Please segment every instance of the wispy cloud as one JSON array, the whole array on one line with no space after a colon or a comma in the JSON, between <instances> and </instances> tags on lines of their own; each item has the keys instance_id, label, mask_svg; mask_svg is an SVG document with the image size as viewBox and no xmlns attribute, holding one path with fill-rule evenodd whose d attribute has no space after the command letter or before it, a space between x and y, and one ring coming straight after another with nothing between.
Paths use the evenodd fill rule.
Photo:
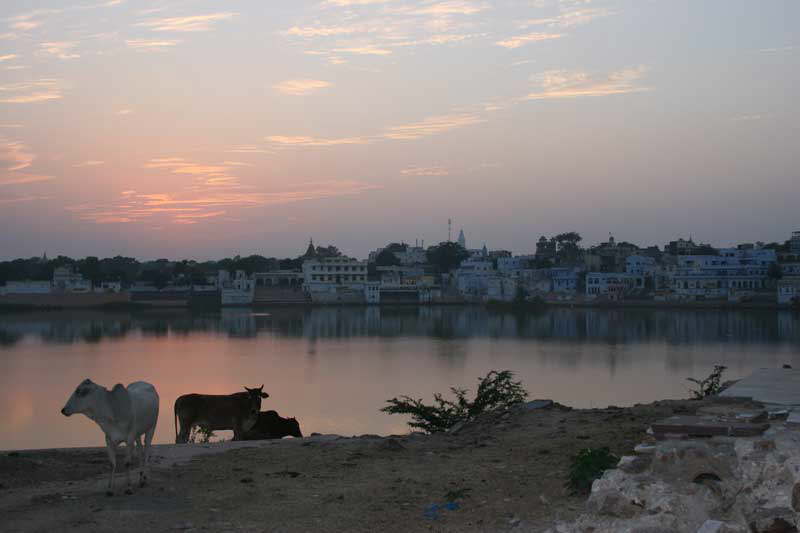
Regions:
<instances>
[{"instance_id":1,"label":"wispy cloud","mask_svg":"<svg viewBox=\"0 0 800 533\"><path fill-rule=\"evenodd\" d=\"M239 13L231 12L222 12L211 14L180 17L174 17L153 19L135 24L138 26L147 27L152 31L175 32L197 32L210 31L217 22L233 19Z\"/></svg>"},{"instance_id":2,"label":"wispy cloud","mask_svg":"<svg viewBox=\"0 0 800 533\"><path fill-rule=\"evenodd\" d=\"M89 160L73 165L74 168L81 168L99 166L104 165L105 161L93 160Z\"/></svg>"},{"instance_id":3,"label":"wispy cloud","mask_svg":"<svg viewBox=\"0 0 800 533\"><path fill-rule=\"evenodd\" d=\"M445 167L441 166L432 166L428 167L409 167L400 171L400 174L406 176L446 176L450 174L450 170Z\"/></svg>"},{"instance_id":4,"label":"wispy cloud","mask_svg":"<svg viewBox=\"0 0 800 533\"><path fill-rule=\"evenodd\" d=\"M15 104L20 104L33 103L50 100L59 99L63 97L61 84L59 80L51 79L42 79L34 81L8 84L6 85L0 85L0 103Z\"/></svg>"},{"instance_id":5,"label":"wispy cloud","mask_svg":"<svg viewBox=\"0 0 800 533\"><path fill-rule=\"evenodd\" d=\"M486 120L476 114L468 113L444 115L430 117L418 122L396 126L392 126L387 129L383 136L388 139L401 140L412 140L439 134L459 128L480 123Z\"/></svg>"},{"instance_id":6,"label":"wispy cloud","mask_svg":"<svg viewBox=\"0 0 800 533\"><path fill-rule=\"evenodd\" d=\"M80 55L72 51L77 46L77 42L46 42L40 44L39 55L55 57L59 59L75 59L80 57Z\"/></svg>"},{"instance_id":7,"label":"wispy cloud","mask_svg":"<svg viewBox=\"0 0 800 533\"><path fill-rule=\"evenodd\" d=\"M16 54L8 54L4 55L0 55L0 62L3 62L7 61L12 60L18 57Z\"/></svg>"},{"instance_id":8,"label":"wispy cloud","mask_svg":"<svg viewBox=\"0 0 800 533\"><path fill-rule=\"evenodd\" d=\"M10 23L10 27L15 30L24 31L29 31L40 27L44 22L44 18L48 16L58 14L63 12L63 9L37 9L32 11L11 17L6 20Z\"/></svg>"},{"instance_id":9,"label":"wispy cloud","mask_svg":"<svg viewBox=\"0 0 800 533\"><path fill-rule=\"evenodd\" d=\"M158 40L136 39L126 40L126 45L131 48L141 51L152 52L162 51L175 46L182 42L179 40Z\"/></svg>"},{"instance_id":10,"label":"wispy cloud","mask_svg":"<svg viewBox=\"0 0 800 533\"><path fill-rule=\"evenodd\" d=\"M562 34L532 32L527 34L515 36L505 40L497 41L495 44L499 46L511 49L515 49L529 43L558 39L563 38Z\"/></svg>"},{"instance_id":11,"label":"wispy cloud","mask_svg":"<svg viewBox=\"0 0 800 533\"><path fill-rule=\"evenodd\" d=\"M274 153L270 150L267 150L256 145L238 145L226 150L226 153L254 154L267 154Z\"/></svg>"},{"instance_id":12,"label":"wispy cloud","mask_svg":"<svg viewBox=\"0 0 800 533\"><path fill-rule=\"evenodd\" d=\"M297 136L275 135L269 136L265 139L275 146L290 147L328 147L346 145L366 145L377 141L396 140L414 140L444 133L455 129L480 123L486 120L476 113L458 113L454 114L432 116L419 121L385 128L381 133L375 135L367 136L324 138L309 136Z\"/></svg>"},{"instance_id":13,"label":"wispy cloud","mask_svg":"<svg viewBox=\"0 0 800 533\"><path fill-rule=\"evenodd\" d=\"M198 223L204 220L215 219L236 209L245 209L270 205L277 205L359 194L378 189L378 186L354 180L329 180L296 184L292 189L273 191L252 191L238 192L192 189L179 192L143 194L132 190L122 192L118 200L104 205L73 205L65 208L82 220L98 224L106 224L161 221L177 224L187 224Z\"/></svg>"},{"instance_id":14,"label":"wispy cloud","mask_svg":"<svg viewBox=\"0 0 800 533\"><path fill-rule=\"evenodd\" d=\"M331 83L322 80L306 79L295 79L291 80L286 80L273 86L274 89L284 94L298 96L307 95L317 91L331 86Z\"/></svg>"},{"instance_id":15,"label":"wispy cloud","mask_svg":"<svg viewBox=\"0 0 800 533\"><path fill-rule=\"evenodd\" d=\"M569 28L586 24L595 19L608 16L613 13L607 8L579 8L577 9L571 9L563 10L560 14L550 17L526 20L520 27L526 28L533 26L545 26L555 28Z\"/></svg>"},{"instance_id":16,"label":"wispy cloud","mask_svg":"<svg viewBox=\"0 0 800 533\"><path fill-rule=\"evenodd\" d=\"M47 176L31 174L22 171L30 168L37 157L30 148L22 142L8 139L0 138L0 161L3 167L0 171L0 186L17 185L46 181L53 179L51 176Z\"/></svg>"},{"instance_id":17,"label":"wispy cloud","mask_svg":"<svg viewBox=\"0 0 800 533\"><path fill-rule=\"evenodd\" d=\"M33 201L46 200L50 198L49 196L31 195L27 195L23 196L17 196L5 198L0 198L0 204L11 204L29 202Z\"/></svg>"},{"instance_id":18,"label":"wispy cloud","mask_svg":"<svg viewBox=\"0 0 800 533\"><path fill-rule=\"evenodd\" d=\"M134 113L134 111L133 109L125 108L127 109L122 109L116 112L116 114L122 116L129 115Z\"/></svg>"},{"instance_id":19,"label":"wispy cloud","mask_svg":"<svg viewBox=\"0 0 800 533\"><path fill-rule=\"evenodd\" d=\"M367 144L370 142L370 138L362 137L334 138L322 138L306 136L293 136L273 135L266 138L268 141L277 145L291 146L324 147L342 145Z\"/></svg>"},{"instance_id":20,"label":"wispy cloud","mask_svg":"<svg viewBox=\"0 0 800 533\"><path fill-rule=\"evenodd\" d=\"M582 71L551 70L543 73L536 77L539 87L536 91L529 93L525 99L532 100L606 96L634 93L651 90L638 84L647 69L642 66L620 70L604 76L594 76Z\"/></svg>"}]
</instances>

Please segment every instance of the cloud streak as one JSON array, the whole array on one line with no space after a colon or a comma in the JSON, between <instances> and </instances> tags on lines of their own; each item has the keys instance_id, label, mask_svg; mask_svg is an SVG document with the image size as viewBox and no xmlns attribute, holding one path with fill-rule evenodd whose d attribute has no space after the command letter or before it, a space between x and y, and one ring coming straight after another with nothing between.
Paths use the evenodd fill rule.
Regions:
<instances>
[{"instance_id":1,"label":"cloud streak","mask_svg":"<svg viewBox=\"0 0 800 533\"><path fill-rule=\"evenodd\" d=\"M643 65L635 68L625 69L613 72L606 76L594 76L582 71L551 70L543 73L537 77L539 89L528 94L524 99L529 100L539 100L605 96L627 94L647 91L651 89L638 84L647 69Z\"/></svg>"},{"instance_id":2,"label":"cloud streak","mask_svg":"<svg viewBox=\"0 0 800 533\"><path fill-rule=\"evenodd\" d=\"M222 12L210 14L180 17L157 18L135 24L139 26L148 28L152 31L167 32L203 32L212 30L216 23L222 21L226 21L238 16L238 13L232 12Z\"/></svg>"},{"instance_id":3,"label":"cloud streak","mask_svg":"<svg viewBox=\"0 0 800 533\"><path fill-rule=\"evenodd\" d=\"M6 85L0 85L0 103L13 104L23 104L34 103L51 100L61 99L63 95L60 81L53 79L41 79L34 81L8 84Z\"/></svg>"},{"instance_id":4,"label":"cloud streak","mask_svg":"<svg viewBox=\"0 0 800 533\"><path fill-rule=\"evenodd\" d=\"M330 87L332 84L326 81L310 79L294 79L292 80L286 80L273 86L273 89L287 95L298 96L302 96L314 93L322 89Z\"/></svg>"}]
</instances>

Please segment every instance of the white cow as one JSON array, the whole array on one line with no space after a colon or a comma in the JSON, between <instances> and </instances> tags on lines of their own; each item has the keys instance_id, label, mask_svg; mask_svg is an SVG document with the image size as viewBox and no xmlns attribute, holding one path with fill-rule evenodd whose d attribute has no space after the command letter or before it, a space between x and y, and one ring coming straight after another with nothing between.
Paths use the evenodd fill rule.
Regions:
<instances>
[{"instance_id":1,"label":"white cow","mask_svg":"<svg viewBox=\"0 0 800 533\"><path fill-rule=\"evenodd\" d=\"M132 494L130 470L132 450L135 442L138 449L141 469L139 479L140 487L145 485L149 471L148 467L150 448L157 421L159 408L159 397L154 387L149 383L138 381L130 384L127 388L120 384L115 385L111 391L86 379L78 385L61 412L66 416L78 413L83 414L99 425L105 434L107 449L112 468L109 480L107 494L113 496L113 487L116 470L116 448L122 441L126 443L125 451L127 474L127 485L126 494ZM141 438L144 434L145 443L142 447Z\"/></svg>"}]
</instances>

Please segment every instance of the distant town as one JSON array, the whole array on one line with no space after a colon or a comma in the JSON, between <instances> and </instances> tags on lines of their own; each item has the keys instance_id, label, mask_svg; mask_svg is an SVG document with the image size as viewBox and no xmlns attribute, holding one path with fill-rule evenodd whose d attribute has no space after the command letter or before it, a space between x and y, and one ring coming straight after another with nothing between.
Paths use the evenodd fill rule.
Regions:
<instances>
[{"instance_id":1,"label":"distant town","mask_svg":"<svg viewBox=\"0 0 800 533\"><path fill-rule=\"evenodd\" d=\"M745 243L726 249L681 238L660 246L641 247L609 236L608 241L583 249L579 233L571 232L538 239L535 252L522 255L482 247L470 249L462 229L458 237L426 248L423 241L413 245L398 241L376 249L363 260L343 255L336 246L315 246L311 239L304 253L295 258L278 259L255 255L206 262L159 260L142 262L126 257L73 259L68 257L40 257L0 262L0 306L85 307L132 304L175 307L335 304L441 304L474 303L506 305L659 305L682 304L705 305L800 306L800 231L794 231L784 243Z\"/></svg>"}]
</instances>

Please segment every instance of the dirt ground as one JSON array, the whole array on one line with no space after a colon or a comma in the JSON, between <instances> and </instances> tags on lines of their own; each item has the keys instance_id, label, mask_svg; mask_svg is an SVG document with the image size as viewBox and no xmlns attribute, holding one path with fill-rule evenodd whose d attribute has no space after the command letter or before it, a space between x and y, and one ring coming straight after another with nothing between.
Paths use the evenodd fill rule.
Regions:
<instances>
[{"instance_id":1,"label":"dirt ground","mask_svg":"<svg viewBox=\"0 0 800 533\"><path fill-rule=\"evenodd\" d=\"M346 531L350 532L469 531L542 531L558 519L572 519L583 509L584 497L570 495L564 485L570 458L583 448L607 446L618 455L628 454L646 437L645 430L654 420L677 413L689 414L706 403L695 401L664 401L628 408L574 410L557 405L551 408L485 415L454 434L346 438L327 436L248 443L252 446L192 458L176 465L177 457L190 457L197 444L156 446L156 465L149 485L128 496L119 491L112 498L103 494L109 468L104 449L91 449L0 453L0 530L7 533L19 531L115 531L119 532L204 531ZM124 489L124 475L117 477L117 489Z\"/></svg>"}]
</instances>

